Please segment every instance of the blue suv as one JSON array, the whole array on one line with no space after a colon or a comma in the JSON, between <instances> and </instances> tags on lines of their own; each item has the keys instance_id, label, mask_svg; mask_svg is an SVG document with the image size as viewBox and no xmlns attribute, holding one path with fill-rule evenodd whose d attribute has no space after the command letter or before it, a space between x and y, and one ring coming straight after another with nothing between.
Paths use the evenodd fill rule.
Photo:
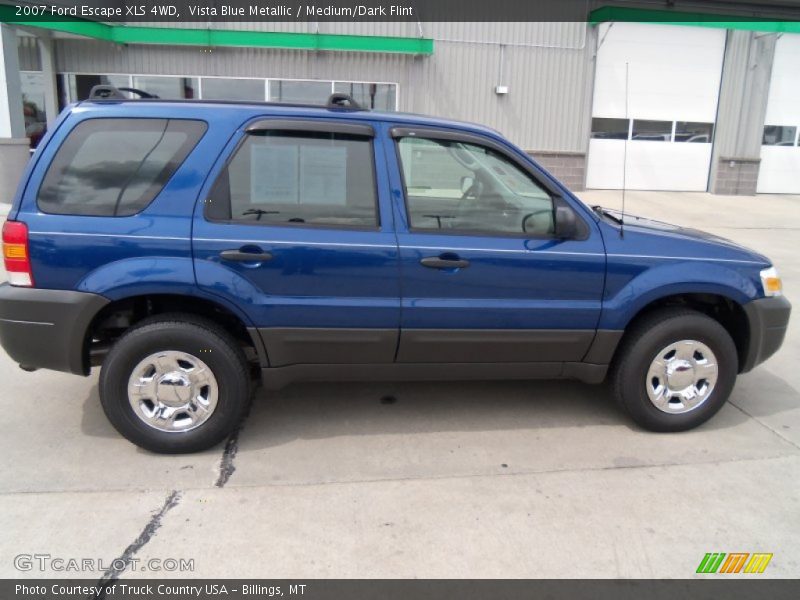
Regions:
<instances>
[{"instance_id":1,"label":"blue suv","mask_svg":"<svg viewBox=\"0 0 800 600\"><path fill-rule=\"evenodd\" d=\"M422 116L362 111L350 98L334 94L326 107L127 99L112 97L86 101L66 108L30 160L2 233L8 283L0 286L0 344L25 371L42 368L88 375L92 366L103 365L98 387L104 412L119 432L137 445L156 452L189 452L211 447L233 431L246 412L255 382L274 389L292 381L573 378L598 384L608 378L622 407L643 427L659 432L693 428L713 416L727 400L737 377L772 355L782 343L791 311L775 269L766 257L712 235L586 206L523 152L490 128Z\"/></svg>"}]
</instances>

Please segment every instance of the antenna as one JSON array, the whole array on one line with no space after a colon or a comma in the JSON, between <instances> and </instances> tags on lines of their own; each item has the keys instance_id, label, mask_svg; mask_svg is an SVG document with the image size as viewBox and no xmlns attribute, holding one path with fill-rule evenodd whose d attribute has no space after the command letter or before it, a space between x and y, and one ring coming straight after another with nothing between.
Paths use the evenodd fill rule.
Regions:
<instances>
[{"instance_id":1,"label":"antenna","mask_svg":"<svg viewBox=\"0 0 800 600\"><path fill-rule=\"evenodd\" d=\"M625 208L626 188L627 162L627 155L628 139L632 132L628 111L628 106L629 90L628 86L629 82L629 63L625 62L625 118L629 128L624 142L623 159L622 201L620 225L620 238L624 239L624 228Z\"/></svg>"}]
</instances>

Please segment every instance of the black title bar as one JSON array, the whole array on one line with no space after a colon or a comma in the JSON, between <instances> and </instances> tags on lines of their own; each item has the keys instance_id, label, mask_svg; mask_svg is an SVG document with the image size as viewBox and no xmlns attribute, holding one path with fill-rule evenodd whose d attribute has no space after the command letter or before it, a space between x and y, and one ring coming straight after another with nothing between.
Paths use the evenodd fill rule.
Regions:
<instances>
[{"instance_id":1,"label":"black title bar","mask_svg":"<svg viewBox=\"0 0 800 600\"><path fill-rule=\"evenodd\" d=\"M592 10L609 6L652 11L654 20L694 20L698 18L747 19L800 20L800 0L670 0L458 0L263 0L0 0L0 20L13 23L70 20L89 20L122 23L161 22L305 22L464 22L477 21L539 22L552 21L581 22L591 21Z\"/></svg>"}]
</instances>

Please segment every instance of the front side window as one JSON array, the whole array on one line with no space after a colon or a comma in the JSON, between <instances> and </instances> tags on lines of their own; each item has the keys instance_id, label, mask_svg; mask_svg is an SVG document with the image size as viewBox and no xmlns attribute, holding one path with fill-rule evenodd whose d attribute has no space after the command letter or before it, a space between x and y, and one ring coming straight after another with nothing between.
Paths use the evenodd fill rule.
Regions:
<instances>
[{"instance_id":1,"label":"front side window","mask_svg":"<svg viewBox=\"0 0 800 600\"><path fill-rule=\"evenodd\" d=\"M143 210L158 194L205 132L206 124L198 120L129 119L91 119L78 124L69 134L51 163L38 193L38 206L43 212L57 214L104 216L129 216Z\"/></svg>"},{"instance_id":2,"label":"front side window","mask_svg":"<svg viewBox=\"0 0 800 600\"><path fill-rule=\"evenodd\" d=\"M410 224L413 229L447 232L480 232L504 234L528 234L534 236L552 235L554 230L552 197L524 171L507 157L489 148L471 143L404 136L398 143L405 185Z\"/></svg>"},{"instance_id":3,"label":"front side window","mask_svg":"<svg viewBox=\"0 0 800 600\"><path fill-rule=\"evenodd\" d=\"M299 224L324 225L335 227L375 228L378 224L376 190L372 144L371 138L348 134L298 131L267 130L248 135L215 183L208 200L207 217L211 219L256 224L286 225Z\"/></svg>"}]
</instances>

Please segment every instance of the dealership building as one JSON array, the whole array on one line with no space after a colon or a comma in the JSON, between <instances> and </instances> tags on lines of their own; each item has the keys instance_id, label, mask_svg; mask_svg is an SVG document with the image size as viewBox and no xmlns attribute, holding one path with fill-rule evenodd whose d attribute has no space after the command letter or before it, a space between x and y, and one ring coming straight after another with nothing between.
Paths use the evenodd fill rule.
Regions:
<instances>
[{"instance_id":1,"label":"dealership building","mask_svg":"<svg viewBox=\"0 0 800 600\"><path fill-rule=\"evenodd\" d=\"M572 188L703 191L719 194L800 193L800 28L798 22L687 19L674 12L680 24L655 22L651 11L599 6L589 14L589 22L443 23L414 22L180 23L121 24L89 22L2 24L0 31L0 201L7 201L33 146L64 105L86 98L95 84L138 89L165 98L324 103L331 92L345 92L374 110L415 112L481 123L496 128Z\"/></svg>"}]
</instances>

